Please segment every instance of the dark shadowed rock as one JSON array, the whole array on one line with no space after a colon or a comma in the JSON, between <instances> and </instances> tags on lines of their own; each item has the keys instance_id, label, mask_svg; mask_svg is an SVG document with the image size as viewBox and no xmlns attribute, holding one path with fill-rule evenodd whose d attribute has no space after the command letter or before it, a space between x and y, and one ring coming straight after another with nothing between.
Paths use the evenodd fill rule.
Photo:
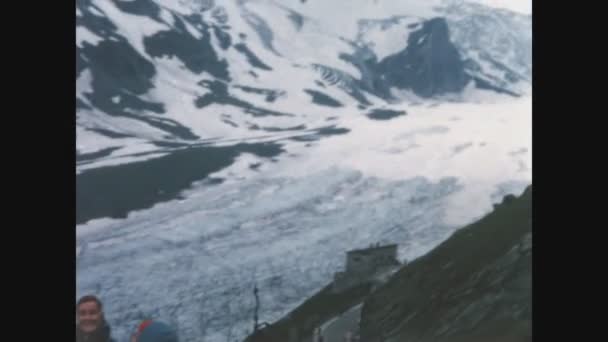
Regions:
<instances>
[{"instance_id":1,"label":"dark shadowed rock","mask_svg":"<svg viewBox=\"0 0 608 342\"><path fill-rule=\"evenodd\" d=\"M296 12L290 11L289 18L292 22L297 30L299 30L302 28L304 21L304 19L302 15Z\"/></svg>"},{"instance_id":2,"label":"dark shadowed rock","mask_svg":"<svg viewBox=\"0 0 608 342\"><path fill-rule=\"evenodd\" d=\"M408 45L406 49L381 61L378 66L377 73L391 85L401 89L411 89L419 96L428 97L438 94L461 91L469 80L464 70L464 64L457 49L450 40L448 26L444 18L435 18L423 23L422 28L411 33L408 39Z\"/></svg>"},{"instance_id":3,"label":"dark shadowed rock","mask_svg":"<svg viewBox=\"0 0 608 342\"><path fill-rule=\"evenodd\" d=\"M337 135L341 135L346 134L350 132L350 130L346 128L341 128L334 126L323 127L319 129L312 130L310 134L303 135L290 138L288 139L290 140L302 142L317 141L325 137Z\"/></svg>"},{"instance_id":4,"label":"dark shadowed rock","mask_svg":"<svg viewBox=\"0 0 608 342\"><path fill-rule=\"evenodd\" d=\"M362 89L369 90L364 86L362 81L356 79L349 74L341 70L320 64L313 64L313 67L320 72L323 79L330 86L336 85L350 96L358 101L360 105L368 106L370 103L362 92ZM326 87L325 83L316 80L315 83L324 88ZM348 55L342 55L342 57L348 59ZM364 74L364 80L366 77Z\"/></svg>"},{"instance_id":5,"label":"dark shadowed rock","mask_svg":"<svg viewBox=\"0 0 608 342\"><path fill-rule=\"evenodd\" d=\"M331 107L341 107L344 105L343 104L329 96L321 92L309 89L305 89L304 91L312 97L312 101L317 104L326 106Z\"/></svg>"},{"instance_id":6,"label":"dark shadowed rock","mask_svg":"<svg viewBox=\"0 0 608 342\"><path fill-rule=\"evenodd\" d=\"M293 116L293 114L279 112L257 107L245 101L239 99L231 95L228 90L228 86L226 83L219 81L211 81L206 80L199 82L199 85L210 90L210 92L202 96L198 97L195 101L195 106L199 108L203 108L215 103L218 104L230 105L242 108L245 113L258 117L265 116Z\"/></svg>"},{"instance_id":7,"label":"dark shadowed rock","mask_svg":"<svg viewBox=\"0 0 608 342\"><path fill-rule=\"evenodd\" d=\"M253 67L269 71L273 70L272 69L272 68L263 63L246 45L242 43L239 43L234 45L235 49L240 52L246 57L248 61Z\"/></svg>"},{"instance_id":8,"label":"dark shadowed rock","mask_svg":"<svg viewBox=\"0 0 608 342\"><path fill-rule=\"evenodd\" d=\"M91 109L91 107L89 106L83 101L79 98L76 98L76 106L77 112L80 109Z\"/></svg>"},{"instance_id":9,"label":"dark shadowed rock","mask_svg":"<svg viewBox=\"0 0 608 342\"><path fill-rule=\"evenodd\" d=\"M326 136L346 134L350 132L350 130L346 128L340 128L333 126L329 126L331 127L325 127L318 130L318 134Z\"/></svg>"},{"instance_id":10,"label":"dark shadowed rock","mask_svg":"<svg viewBox=\"0 0 608 342\"><path fill-rule=\"evenodd\" d=\"M378 61L377 56L368 46L353 45L354 54L340 54L339 58L357 67L361 73L361 78L351 83L356 85L356 88L368 91L382 98L392 99L391 88L411 90L419 96L425 97L461 91L471 78L465 72L465 66L457 49L450 40L448 25L444 18L435 18L422 23L418 29L409 35L407 47L403 50Z\"/></svg>"},{"instance_id":11,"label":"dark shadowed rock","mask_svg":"<svg viewBox=\"0 0 608 342\"><path fill-rule=\"evenodd\" d=\"M264 95L265 97L265 101L268 102L274 102L278 97L282 96L285 92L280 90L266 89L244 86L235 85L234 88L237 88L249 93L259 94L260 95Z\"/></svg>"},{"instance_id":12,"label":"dark shadowed rock","mask_svg":"<svg viewBox=\"0 0 608 342\"><path fill-rule=\"evenodd\" d=\"M100 128L88 128L87 130L98 133L111 138L118 138L116 139L132 137L131 136L131 135L126 134L112 131L106 129Z\"/></svg>"},{"instance_id":13,"label":"dark shadowed rock","mask_svg":"<svg viewBox=\"0 0 608 342\"><path fill-rule=\"evenodd\" d=\"M117 27L110 19L105 16L101 16L93 14L92 9L102 13L98 7L87 0L78 0L76 3L76 8L80 10L81 16L76 16L76 26L86 26L86 28L98 36L104 38L104 39L112 37L118 37L120 36L116 33Z\"/></svg>"},{"instance_id":14,"label":"dark shadowed rock","mask_svg":"<svg viewBox=\"0 0 608 342\"><path fill-rule=\"evenodd\" d=\"M202 37L198 39L190 34L186 28L182 19L174 15L175 25L178 30L170 30L158 32L152 36L144 38L144 44L146 53L153 57L175 57L182 61L188 69L195 73L199 74L205 71L214 76L224 80L229 80L228 65L225 60L220 60L212 46L210 38L209 26L202 22L199 24L204 28L200 30Z\"/></svg>"},{"instance_id":15,"label":"dark shadowed rock","mask_svg":"<svg viewBox=\"0 0 608 342\"><path fill-rule=\"evenodd\" d=\"M494 91L498 93L510 95L515 97L519 97L519 94L516 93L504 88L499 87L494 85L490 82L486 80L482 79L478 77L474 77L473 80L475 82L475 86L480 89L490 90Z\"/></svg>"},{"instance_id":16,"label":"dark shadowed rock","mask_svg":"<svg viewBox=\"0 0 608 342\"><path fill-rule=\"evenodd\" d=\"M137 15L149 17L157 21L161 22L160 15L160 8L154 1L148 0L139 0L123 1L111 0L119 9L127 13Z\"/></svg>"},{"instance_id":17,"label":"dark shadowed rock","mask_svg":"<svg viewBox=\"0 0 608 342\"><path fill-rule=\"evenodd\" d=\"M112 152L116 150L120 149L120 147L110 147L96 152L80 154L78 152L76 158L77 162L80 162L93 160L107 156L111 155Z\"/></svg>"},{"instance_id":18,"label":"dark shadowed rock","mask_svg":"<svg viewBox=\"0 0 608 342\"><path fill-rule=\"evenodd\" d=\"M213 26L213 29L214 33L220 44L220 47L225 50L229 48L232 44L232 40L230 34L215 26Z\"/></svg>"},{"instance_id":19,"label":"dark shadowed rock","mask_svg":"<svg viewBox=\"0 0 608 342\"><path fill-rule=\"evenodd\" d=\"M264 48L272 52L276 55L280 56L280 55L273 46L274 35L273 31L270 26L265 20L265 19L254 12L247 9L247 7L241 7L242 11L241 13L243 18L250 26L252 26L260 39Z\"/></svg>"},{"instance_id":20,"label":"dark shadowed rock","mask_svg":"<svg viewBox=\"0 0 608 342\"><path fill-rule=\"evenodd\" d=\"M96 91L100 90L113 95L119 95L118 91L113 92L109 89L123 89L136 94L143 94L153 87L152 79L156 74L156 70L153 64L148 60L142 56L130 45L125 38L119 41L109 40L104 40L93 46L85 42L83 48L79 50L88 61L86 66L90 69L93 76L93 87Z\"/></svg>"},{"instance_id":21,"label":"dark shadowed rock","mask_svg":"<svg viewBox=\"0 0 608 342\"><path fill-rule=\"evenodd\" d=\"M385 109L375 109L366 115L371 119L378 120L389 120L396 117L404 115L406 115L406 111L400 111Z\"/></svg>"}]
</instances>

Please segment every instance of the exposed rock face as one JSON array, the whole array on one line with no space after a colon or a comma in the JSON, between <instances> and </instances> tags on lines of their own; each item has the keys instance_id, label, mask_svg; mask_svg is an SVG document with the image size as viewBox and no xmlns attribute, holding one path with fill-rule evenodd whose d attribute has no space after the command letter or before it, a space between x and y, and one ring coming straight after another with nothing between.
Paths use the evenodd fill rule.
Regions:
<instances>
[{"instance_id":1,"label":"exposed rock face","mask_svg":"<svg viewBox=\"0 0 608 342\"><path fill-rule=\"evenodd\" d=\"M448 26L444 18L435 18L425 22L420 30L414 32L409 36L407 48L400 53L387 57L378 64L378 73L380 77L388 81L388 86L403 89L411 89L419 96L428 97L438 94L462 91L469 79L465 73L464 64L457 49L450 40Z\"/></svg>"},{"instance_id":2,"label":"exposed rock face","mask_svg":"<svg viewBox=\"0 0 608 342\"><path fill-rule=\"evenodd\" d=\"M392 98L392 89L399 90L412 90L417 96L428 97L449 93L461 92L471 79L466 72L466 65L457 48L451 41L447 22L444 18L438 17L423 22L420 28L409 35L406 49L380 60L376 57L375 53L366 46L358 47L353 55L341 55L340 58L356 66L359 70L362 76L357 86L383 98Z\"/></svg>"}]
</instances>

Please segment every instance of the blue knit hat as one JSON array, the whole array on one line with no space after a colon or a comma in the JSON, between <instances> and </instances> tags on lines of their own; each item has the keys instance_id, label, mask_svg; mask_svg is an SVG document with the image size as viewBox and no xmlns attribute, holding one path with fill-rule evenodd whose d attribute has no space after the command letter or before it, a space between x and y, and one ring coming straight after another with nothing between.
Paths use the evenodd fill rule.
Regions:
<instances>
[{"instance_id":1,"label":"blue knit hat","mask_svg":"<svg viewBox=\"0 0 608 342\"><path fill-rule=\"evenodd\" d=\"M140 330L138 334L137 342L178 342L177 332L171 327L163 322L155 321L147 321L142 324Z\"/></svg>"}]
</instances>

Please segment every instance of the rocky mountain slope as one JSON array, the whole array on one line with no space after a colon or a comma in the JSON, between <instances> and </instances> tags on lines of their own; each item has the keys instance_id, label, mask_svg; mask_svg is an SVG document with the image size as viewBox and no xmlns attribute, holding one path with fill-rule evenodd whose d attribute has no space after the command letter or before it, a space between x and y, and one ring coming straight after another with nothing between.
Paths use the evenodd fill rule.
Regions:
<instances>
[{"instance_id":1,"label":"rocky mountain slope","mask_svg":"<svg viewBox=\"0 0 608 342\"><path fill-rule=\"evenodd\" d=\"M307 300L285 317L248 338L249 342L300 341L309 341L318 328L328 342L340 342L348 331L360 336L360 341L371 342L393 342L402 341L431 342L531 341L532 307L532 242L531 217L532 189L530 185L518 198L508 194L500 204L495 205L495 210L478 221L459 230L432 251L404 266L379 288L373 288L369 283L338 294L331 292L331 284Z\"/></svg>"},{"instance_id":2,"label":"rocky mountain slope","mask_svg":"<svg viewBox=\"0 0 608 342\"><path fill-rule=\"evenodd\" d=\"M400 271L383 287L366 299L362 312L361 323L361 341L377 342L419 341L530 341L532 317L532 223L531 218L532 190L529 186L519 198L508 196L493 212L477 222L460 230L428 254L414 261Z\"/></svg>"}]
</instances>

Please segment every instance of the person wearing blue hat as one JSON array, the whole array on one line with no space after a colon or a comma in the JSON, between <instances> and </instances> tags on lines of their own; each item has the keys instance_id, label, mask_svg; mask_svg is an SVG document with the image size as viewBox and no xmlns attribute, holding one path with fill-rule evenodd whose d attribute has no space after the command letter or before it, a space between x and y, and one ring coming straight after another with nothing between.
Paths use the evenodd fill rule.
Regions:
<instances>
[{"instance_id":1,"label":"person wearing blue hat","mask_svg":"<svg viewBox=\"0 0 608 342\"><path fill-rule=\"evenodd\" d=\"M131 342L179 342L177 334L175 330L171 327L163 322L151 320L145 320L139 325L135 334L131 338Z\"/></svg>"}]
</instances>

